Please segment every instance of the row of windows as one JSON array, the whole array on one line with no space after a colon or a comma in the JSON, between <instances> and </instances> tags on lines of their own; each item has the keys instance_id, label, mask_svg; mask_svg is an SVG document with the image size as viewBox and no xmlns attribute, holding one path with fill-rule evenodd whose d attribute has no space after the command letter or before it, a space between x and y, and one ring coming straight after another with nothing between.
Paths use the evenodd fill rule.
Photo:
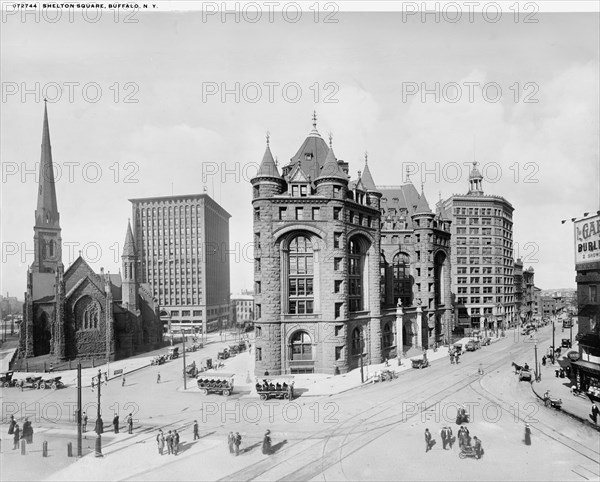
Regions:
<instances>
[{"instance_id":1,"label":"row of windows","mask_svg":"<svg viewBox=\"0 0 600 482\"><path fill-rule=\"evenodd\" d=\"M485 215L489 216L493 215L499 217L505 217L508 219L512 219L512 217L509 213L504 211L500 209L486 208L476 208L454 207L454 214L458 216L459 215L467 215L471 216Z\"/></svg>"}]
</instances>

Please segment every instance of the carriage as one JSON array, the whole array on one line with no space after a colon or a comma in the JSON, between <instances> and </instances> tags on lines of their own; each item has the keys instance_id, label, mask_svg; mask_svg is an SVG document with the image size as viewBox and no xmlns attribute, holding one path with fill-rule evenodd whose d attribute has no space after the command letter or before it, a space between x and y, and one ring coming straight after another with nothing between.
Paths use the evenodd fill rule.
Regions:
<instances>
[{"instance_id":1,"label":"carriage","mask_svg":"<svg viewBox=\"0 0 600 482\"><path fill-rule=\"evenodd\" d=\"M197 376L197 384L202 394L206 395L210 393L216 393L221 394L224 396L228 396L232 393L234 385L234 374L212 373L202 373Z\"/></svg>"},{"instance_id":2,"label":"carriage","mask_svg":"<svg viewBox=\"0 0 600 482\"><path fill-rule=\"evenodd\" d=\"M38 384L38 389L45 390L43 389L49 388L53 390L55 390L59 388L64 388L64 384L61 380L62 377L58 376L59 377L53 377L41 380Z\"/></svg>"},{"instance_id":3,"label":"carriage","mask_svg":"<svg viewBox=\"0 0 600 482\"><path fill-rule=\"evenodd\" d=\"M42 378L43 377L40 376L36 377L28 377L24 379L18 380L15 381L15 386L17 386L21 388L28 388L39 389L42 382Z\"/></svg>"},{"instance_id":4,"label":"carriage","mask_svg":"<svg viewBox=\"0 0 600 482\"><path fill-rule=\"evenodd\" d=\"M255 388L261 400L265 401L271 398L284 399L292 400L294 396L294 377L292 376L280 375L282 376L268 376L257 378Z\"/></svg>"},{"instance_id":5,"label":"carriage","mask_svg":"<svg viewBox=\"0 0 600 482\"><path fill-rule=\"evenodd\" d=\"M195 361L191 364L186 366L185 372L188 377L194 378L198 375L199 371L197 367Z\"/></svg>"},{"instance_id":6,"label":"carriage","mask_svg":"<svg viewBox=\"0 0 600 482\"><path fill-rule=\"evenodd\" d=\"M227 348L223 350L218 352L217 356L217 360L223 360L227 359L231 356L229 351Z\"/></svg>"},{"instance_id":7,"label":"carriage","mask_svg":"<svg viewBox=\"0 0 600 482\"><path fill-rule=\"evenodd\" d=\"M562 405L562 399L554 398L556 397L551 397L547 391L544 395L544 403L546 407L551 408L560 409Z\"/></svg>"},{"instance_id":8,"label":"carriage","mask_svg":"<svg viewBox=\"0 0 600 482\"><path fill-rule=\"evenodd\" d=\"M429 362L426 356L424 354L423 356L419 358L415 358L411 359L412 365L413 368L420 369L425 368L429 366Z\"/></svg>"},{"instance_id":9,"label":"carriage","mask_svg":"<svg viewBox=\"0 0 600 482\"><path fill-rule=\"evenodd\" d=\"M160 356L156 356L151 359L151 365L160 365L165 363L166 361L166 355L158 355Z\"/></svg>"},{"instance_id":10,"label":"carriage","mask_svg":"<svg viewBox=\"0 0 600 482\"><path fill-rule=\"evenodd\" d=\"M519 381L524 381L531 382L532 380L532 374L530 370L523 368L519 371Z\"/></svg>"}]
</instances>

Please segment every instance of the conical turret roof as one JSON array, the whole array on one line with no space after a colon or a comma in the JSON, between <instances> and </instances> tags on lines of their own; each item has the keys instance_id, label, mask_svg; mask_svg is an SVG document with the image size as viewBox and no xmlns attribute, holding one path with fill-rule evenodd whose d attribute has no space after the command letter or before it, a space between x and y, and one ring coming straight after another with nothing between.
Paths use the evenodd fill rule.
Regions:
<instances>
[{"instance_id":1,"label":"conical turret roof","mask_svg":"<svg viewBox=\"0 0 600 482\"><path fill-rule=\"evenodd\" d=\"M368 164L368 158L365 153L365 166L360 179L363 185L367 191L377 191L377 189L369 169Z\"/></svg>"},{"instance_id":2,"label":"conical turret roof","mask_svg":"<svg viewBox=\"0 0 600 482\"><path fill-rule=\"evenodd\" d=\"M332 178L341 180L348 183L348 179L346 175L342 170L339 165L336 158L332 147L330 147L324 162L323 166L319 175L317 179L330 179Z\"/></svg>"},{"instance_id":3,"label":"conical turret roof","mask_svg":"<svg viewBox=\"0 0 600 482\"><path fill-rule=\"evenodd\" d=\"M267 140L267 146L260 166L256 177L272 177L282 179L270 149L269 143Z\"/></svg>"},{"instance_id":4,"label":"conical turret roof","mask_svg":"<svg viewBox=\"0 0 600 482\"><path fill-rule=\"evenodd\" d=\"M427 200L425 196L424 191L422 190L416 209L415 208L415 213L432 213Z\"/></svg>"}]
</instances>

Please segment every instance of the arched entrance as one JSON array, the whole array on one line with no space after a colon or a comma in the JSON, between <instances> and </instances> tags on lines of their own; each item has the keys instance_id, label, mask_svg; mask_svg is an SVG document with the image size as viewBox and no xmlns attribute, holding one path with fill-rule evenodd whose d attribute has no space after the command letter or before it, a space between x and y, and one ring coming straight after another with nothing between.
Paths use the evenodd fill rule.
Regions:
<instances>
[{"instance_id":1,"label":"arched entrance","mask_svg":"<svg viewBox=\"0 0 600 482\"><path fill-rule=\"evenodd\" d=\"M34 338L34 356L40 356L50 354L51 330L51 326L47 312L42 312L34 324L33 336Z\"/></svg>"}]
</instances>

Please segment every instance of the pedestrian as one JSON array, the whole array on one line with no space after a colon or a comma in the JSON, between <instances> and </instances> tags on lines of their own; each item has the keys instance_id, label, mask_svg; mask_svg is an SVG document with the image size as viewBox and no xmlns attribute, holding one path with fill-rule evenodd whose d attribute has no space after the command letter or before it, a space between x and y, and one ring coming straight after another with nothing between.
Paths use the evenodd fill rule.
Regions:
<instances>
[{"instance_id":1,"label":"pedestrian","mask_svg":"<svg viewBox=\"0 0 600 482\"><path fill-rule=\"evenodd\" d=\"M161 379L160 371L159 373L158 371L157 378L157 384L160 383Z\"/></svg>"},{"instance_id":2,"label":"pedestrian","mask_svg":"<svg viewBox=\"0 0 600 482\"><path fill-rule=\"evenodd\" d=\"M426 427L424 436L425 434L426 450L426 454L432 447L434 442L433 442L431 434L428 429Z\"/></svg>"},{"instance_id":3,"label":"pedestrian","mask_svg":"<svg viewBox=\"0 0 600 482\"><path fill-rule=\"evenodd\" d=\"M525 445L531 445L531 432L529 424L526 423L525 426L525 432L524 441Z\"/></svg>"},{"instance_id":4,"label":"pedestrian","mask_svg":"<svg viewBox=\"0 0 600 482\"><path fill-rule=\"evenodd\" d=\"M199 428L197 420L194 420L193 431L193 440L199 439Z\"/></svg>"},{"instance_id":5,"label":"pedestrian","mask_svg":"<svg viewBox=\"0 0 600 482\"><path fill-rule=\"evenodd\" d=\"M173 451L174 455L177 455L179 451L180 436L176 429L175 431L174 429L173 438Z\"/></svg>"},{"instance_id":6,"label":"pedestrian","mask_svg":"<svg viewBox=\"0 0 600 482\"><path fill-rule=\"evenodd\" d=\"M455 360L456 364L459 364L459 353L456 353L455 356Z\"/></svg>"},{"instance_id":7,"label":"pedestrian","mask_svg":"<svg viewBox=\"0 0 600 482\"><path fill-rule=\"evenodd\" d=\"M230 432L228 436L228 441L229 453L232 454L234 453L234 436L233 432Z\"/></svg>"},{"instance_id":8,"label":"pedestrian","mask_svg":"<svg viewBox=\"0 0 600 482\"><path fill-rule=\"evenodd\" d=\"M122 381L122 387L125 386L125 383L126 381L123 373L121 377Z\"/></svg>"},{"instance_id":9,"label":"pedestrian","mask_svg":"<svg viewBox=\"0 0 600 482\"><path fill-rule=\"evenodd\" d=\"M25 439L27 444L31 444L33 441L33 429L31 423L28 419L29 418L25 418L25 420L23 424L22 433L22 438L24 438Z\"/></svg>"},{"instance_id":10,"label":"pedestrian","mask_svg":"<svg viewBox=\"0 0 600 482\"><path fill-rule=\"evenodd\" d=\"M385 363L385 367L389 367L389 362L388 358L385 358L385 362L383 363Z\"/></svg>"},{"instance_id":11,"label":"pedestrian","mask_svg":"<svg viewBox=\"0 0 600 482\"><path fill-rule=\"evenodd\" d=\"M455 355L453 351L450 351L449 354L451 364L454 364L455 362Z\"/></svg>"},{"instance_id":12,"label":"pedestrian","mask_svg":"<svg viewBox=\"0 0 600 482\"><path fill-rule=\"evenodd\" d=\"M235 452L236 456L240 455L239 454L239 449L241 442L242 438L238 431L236 433L234 438Z\"/></svg>"},{"instance_id":13,"label":"pedestrian","mask_svg":"<svg viewBox=\"0 0 600 482\"><path fill-rule=\"evenodd\" d=\"M598 416L600 413L600 408L599 410L595 403L593 403L591 408L591 412L590 417L596 425L598 422Z\"/></svg>"},{"instance_id":14,"label":"pedestrian","mask_svg":"<svg viewBox=\"0 0 600 482\"><path fill-rule=\"evenodd\" d=\"M170 429L166 437L166 442L167 446L168 454L172 454L173 450L173 437L172 432Z\"/></svg>"},{"instance_id":15,"label":"pedestrian","mask_svg":"<svg viewBox=\"0 0 600 482\"><path fill-rule=\"evenodd\" d=\"M20 438L20 429L18 423L15 423L13 437L13 441L14 445L13 446L13 450L17 449L18 447L19 442Z\"/></svg>"},{"instance_id":16,"label":"pedestrian","mask_svg":"<svg viewBox=\"0 0 600 482\"><path fill-rule=\"evenodd\" d=\"M9 425L8 434L11 435L14 433L14 428L17 423L15 420L13 415L11 415L10 418Z\"/></svg>"},{"instance_id":17,"label":"pedestrian","mask_svg":"<svg viewBox=\"0 0 600 482\"><path fill-rule=\"evenodd\" d=\"M455 439L454 439L451 427L447 426L446 428L447 434L447 440L450 447L450 449L452 449Z\"/></svg>"},{"instance_id":18,"label":"pedestrian","mask_svg":"<svg viewBox=\"0 0 600 482\"><path fill-rule=\"evenodd\" d=\"M464 427L461 426L459 430L458 431L459 447L461 451L464 449L465 443L465 436Z\"/></svg>"},{"instance_id":19,"label":"pedestrian","mask_svg":"<svg viewBox=\"0 0 600 482\"><path fill-rule=\"evenodd\" d=\"M542 358L542 365L545 366L546 366L546 358L545 354Z\"/></svg>"},{"instance_id":20,"label":"pedestrian","mask_svg":"<svg viewBox=\"0 0 600 482\"><path fill-rule=\"evenodd\" d=\"M480 459L483 454L483 450L481 442L479 438L475 436L473 437L474 443L474 450L478 459Z\"/></svg>"},{"instance_id":21,"label":"pedestrian","mask_svg":"<svg viewBox=\"0 0 600 482\"><path fill-rule=\"evenodd\" d=\"M133 433L133 421L132 414L130 413L127 418L128 429L128 433L131 434Z\"/></svg>"},{"instance_id":22,"label":"pedestrian","mask_svg":"<svg viewBox=\"0 0 600 482\"><path fill-rule=\"evenodd\" d=\"M269 372L267 371L266 371L263 373L265 374L263 375L268 377L269 376Z\"/></svg>"},{"instance_id":23,"label":"pedestrian","mask_svg":"<svg viewBox=\"0 0 600 482\"><path fill-rule=\"evenodd\" d=\"M446 427L443 427L440 432L440 434L442 442L443 449L446 450L447 440L447 436Z\"/></svg>"},{"instance_id":24,"label":"pedestrian","mask_svg":"<svg viewBox=\"0 0 600 482\"><path fill-rule=\"evenodd\" d=\"M117 434L119 433L119 417L117 413L115 413L114 416L113 421L114 433Z\"/></svg>"},{"instance_id":25,"label":"pedestrian","mask_svg":"<svg viewBox=\"0 0 600 482\"><path fill-rule=\"evenodd\" d=\"M267 430L264 436L263 440L262 449L262 453L266 455L270 455L271 453L271 443L270 430Z\"/></svg>"},{"instance_id":26,"label":"pedestrian","mask_svg":"<svg viewBox=\"0 0 600 482\"><path fill-rule=\"evenodd\" d=\"M86 412L83 413L82 424L83 432L86 432L87 428L88 417L86 413Z\"/></svg>"},{"instance_id":27,"label":"pedestrian","mask_svg":"<svg viewBox=\"0 0 600 482\"><path fill-rule=\"evenodd\" d=\"M163 456L163 452L165 444L165 438L163 434L162 430L159 429L159 432L157 436L157 443L159 455Z\"/></svg>"}]
</instances>

